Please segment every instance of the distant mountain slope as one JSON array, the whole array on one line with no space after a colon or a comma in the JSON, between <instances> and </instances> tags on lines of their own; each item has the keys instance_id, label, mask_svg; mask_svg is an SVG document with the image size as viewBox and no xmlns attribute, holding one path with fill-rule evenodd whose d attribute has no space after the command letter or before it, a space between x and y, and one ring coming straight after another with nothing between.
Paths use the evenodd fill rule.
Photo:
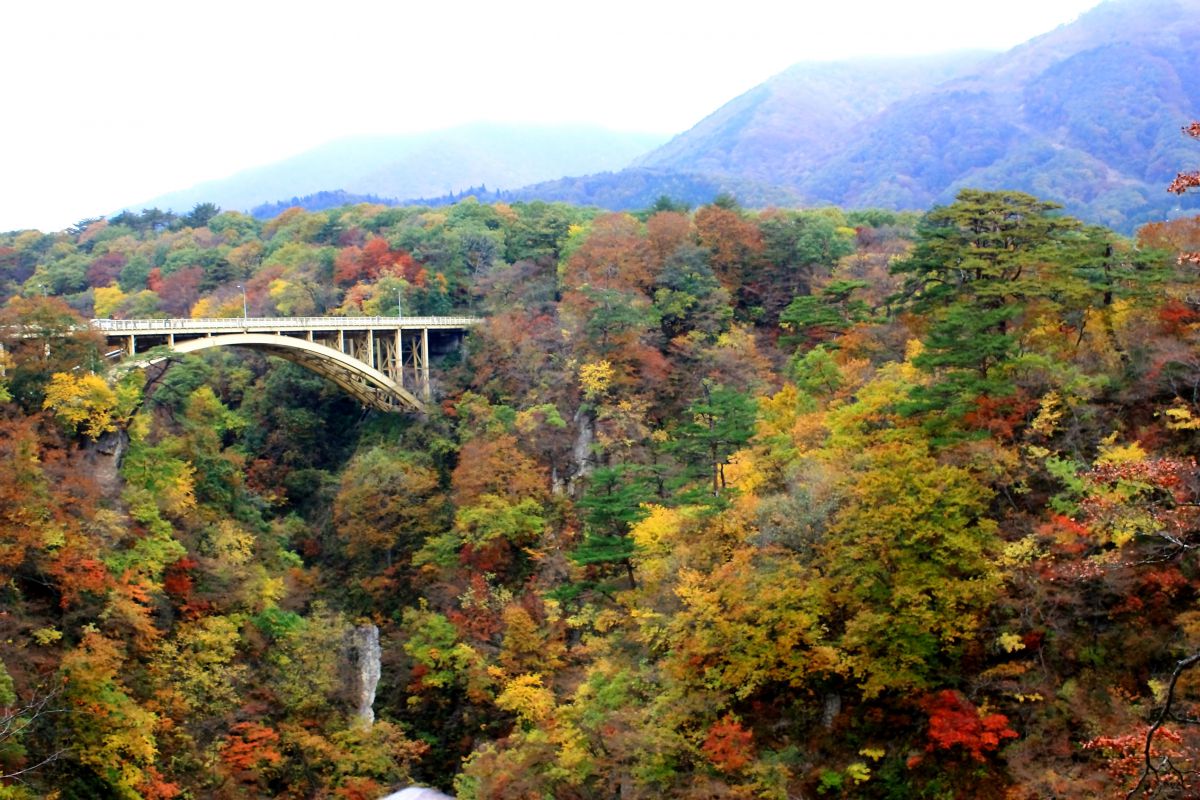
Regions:
<instances>
[{"instance_id":1,"label":"distant mountain slope","mask_svg":"<svg viewBox=\"0 0 1200 800\"><path fill-rule=\"evenodd\" d=\"M664 136L611 131L591 126L543 126L476 124L435 132L398 136L355 137L334 141L294 157L155 198L137 206L187 210L199 202L213 202L223 208L245 210L266 203L328 191L399 198L442 195L480 184L495 188L512 188L568 175L619 169L663 140Z\"/></svg>"},{"instance_id":2,"label":"distant mountain slope","mask_svg":"<svg viewBox=\"0 0 1200 800\"><path fill-rule=\"evenodd\" d=\"M890 104L973 70L995 53L966 52L925 57L872 59L850 62L798 63L721 107L688 131L637 160L633 166L673 171L736 176L761 182L787 185L796 183L795 178L838 151L850 134L868 119L885 110Z\"/></svg>"},{"instance_id":3,"label":"distant mountain slope","mask_svg":"<svg viewBox=\"0 0 1200 800\"><path fill-rule=\"evenodd\" d=\"M1200 114L1200 0L1109 0L1075 22L1035 39L990 62L977 74L898 101L861 128L838 155L789 184L808 198L852 206L877 205L920 207L950 200L961 186L1022 189L1062 202L1073 214L1121 228L1169 214L1180 201L1163 191L1174 172L1196 156L1179 127Z\"/></svg>"},{"instance_id":4,"label":"distant mountain slope","mask_svg":"<svg viewBox=\"0 0 1200 800\"><path fill-rule=\"evenodd\" d=\"M146 202L183 211L201 200L241 209L332 191L399 199L436 198L448 202L470 187L487 187L479 196L567 201L618 209L643 208L662 195L697 206L727 191L749 206L808 204L919 209L950 201L961 187L1018 189L1062 203L1069 213L1128 232L1143 221L1178 215L1200 206L1196 196L1179 198L1164 191L1175 171L1198 164L1194 143L1180 134L1180 127L1200 115L1200 0L1108 0L1078 19L1002 54L963 53L933 57L796 65L725 105L670 142L584 127L555 128L477 125L406 137L363 137L335 142L285 161Z\"/></svg>"},{"instance_id":5,"label":"distant mountain slope","mask_svg":"<svg viewBox=\"0 0 1200 800\"><path fill-rule=\"evenodd\" d=\"M662 196L694 206L710 203L717 195L726 194L734 196L743 204L751 207L792 206L800 203L800 196L791 190L778 186L737 177L688 173L646 168L631 168L615 173L606 173L564 178L501 193L502 199L512 201L552 200L619 210L647 208Z\"/></svg>"},{"instance_id":6,"label":"distant mountain slope","mask_svg":"<svg viewBox=\"0 0 1200 800\"><path fill-rule=\"evenodd\" d=\"M722 194L732 195L746 206L794 206L800 201L796 195L779 187L758 184L736 178L681 173L647 168L633 168L617 172L606 172L577 177L568 177L511 190L493 190L486 187L469 187L458 192L433 197L409 198L402 201L374 198L369 201L393 205L446 207L469 197L485 203L546 200L613 209L646 209L663 197L695 207L708 203ZM323 193L257 207L251 211L256 217L267 218L294 204L312 211L330 207L328 201L340 193Z\"/></svg>"},{"instance_id":7,"label":"distant mountain slope","mask_svg":"<svg viewBox=\"0 0 1200 800\"><path fill-rule=\"evenodd\" d=\"M362 195L339 190L335 191L322 191L300 197L296 196L271 203L264 203L248 209L250 215L261 220L271 219L290 208L299 207L309 211L319 211L351 205L368 204L393 206L401 204L397 199L381 197L374 195Z\"/></svg>"},{"instance_id":8,"label":"distant mountain slope","mask_svg":"<svg viewBox=\"0 0 1200 800\"><path fill-rule=\"evenodd\" d=\"M1176 215L1200 206L1195 196L1181 199L1164 191L1175 171L1198 163L1194 143L1181 136L1180 127L1200 115L1200 0L1109 0L1076 20L1000 55L963 54L944 58L796 65L722 107L694 127L641 158L625 172L546 183L516 193L629 208L639 206L646 193L647 170L661 186L701 187L715 182L753 187L738 199L748 205L770 204L763 185L808 204L919 209L950 201L963 186L1019 189L1062 203L1070 214L1127 231L1144 221Z\"/></svg>"}]
</instances>

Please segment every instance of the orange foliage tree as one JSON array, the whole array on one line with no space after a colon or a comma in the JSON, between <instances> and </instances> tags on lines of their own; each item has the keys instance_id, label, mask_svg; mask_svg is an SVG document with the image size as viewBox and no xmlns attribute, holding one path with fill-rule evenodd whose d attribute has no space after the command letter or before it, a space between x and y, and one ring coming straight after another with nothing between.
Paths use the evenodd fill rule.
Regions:
<instances>
[{"instance_id":1,"label":"orange foliage tree","mask_svg":"<svg viewBox=\"0 0 1200 800\"><path fill-rule=\"evenodd\" d=\"M940 750L948 751L960 748L976 761L984 761L984 754L995 750L1007 739L1015 738L1019 735L1009 727L1007 716L997 713L985 714L960 694L951 690L942 690L926 698L921 705L929 717L927 751L932 752Z\"/></svg>"},{"instance_id":2,"label":"orange foliage tree","mask_svg":"<svg viewBox=\"0 0 1200 800\"><path fill-rule=\"evenodd\" d=\"M710 205L702 208L695 214L695 223L701 244L711 250L711 263L713 270L723 286L733 294L741 287L746 277L747 270L755 265L764 248L761 231L755 223L742 216L738 211L717 205Z\"/></svg>"},{"instance_id":3,"label":"orange foliage tree","mask_svg":"<svg viewBox=\"0 0 1200 800\"><path fill-rule=\"evenodd\" d=\"M727 714L711 726L701 747L702 751L717 768L725 772L734 772L749 763L753 757L752 741L754 733L743 728L740 721Z\"/></svg>"},{"instance_id":4,"label":"orange foliage tree","mask_svg":"<svg viewBox=\"0 0 1200 800\"><path fill-rule=\"evenodd\" d=\"M242 722L234 725L219 749L222 764L234 780L244 783L256 783L267 770L282 763L283 757L278 749L279 735L274 729L251 722Z\"/></svg>"}]
</instances>

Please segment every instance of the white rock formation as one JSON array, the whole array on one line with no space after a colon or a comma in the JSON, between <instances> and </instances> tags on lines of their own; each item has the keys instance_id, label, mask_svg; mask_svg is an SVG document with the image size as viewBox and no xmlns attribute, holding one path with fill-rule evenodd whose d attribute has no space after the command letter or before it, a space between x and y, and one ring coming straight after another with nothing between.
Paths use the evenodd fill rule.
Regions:
<instances>
[{"instance_id":1,"label":"white rock formation","mask_svg":"<svg viewBox=\"0 0 1200 800\"><path fill-rule=\"evenodd\" d=\"M453 798L438 791L427 787L409 787L380 799L382 800L454 800Z\"/></svg>"}]
</instances>

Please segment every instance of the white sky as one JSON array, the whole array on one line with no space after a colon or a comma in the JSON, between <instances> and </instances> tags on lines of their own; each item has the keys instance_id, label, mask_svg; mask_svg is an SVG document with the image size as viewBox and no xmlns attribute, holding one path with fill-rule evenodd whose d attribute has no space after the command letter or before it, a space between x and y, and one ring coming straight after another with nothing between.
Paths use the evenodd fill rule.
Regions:
<instances>
[{"instance_id":1,"label":"white sky","mask_svg":"<svg viewBox=\"0 0 1200 800\"><path fill-rule=\"evenodd\" d=\"M683 131L729 100L796 62L857 56L929 53L968 48L1005 49L1075 18L1098 0L1009 0L1000 4L959 0L731 0L599 0L587 4L573 0L336 0L329 2L238 0L121 2L14 0L3 11L4 42L0 57L0 231L28 227L52 230L173 190L277 160L343 135L434 130L470 121L589 122L620 130L674 133Z\"/></svg>"}]
</instances>

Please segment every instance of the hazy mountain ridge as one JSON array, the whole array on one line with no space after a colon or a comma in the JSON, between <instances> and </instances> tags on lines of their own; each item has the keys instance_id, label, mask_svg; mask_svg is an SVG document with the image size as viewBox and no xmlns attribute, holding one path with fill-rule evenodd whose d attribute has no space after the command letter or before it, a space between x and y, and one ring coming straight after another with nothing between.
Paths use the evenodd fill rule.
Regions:
<instances>
[{"instance_id":1,"label":"hazy mountain ridge","mask_svg":"<svg viewBox=\"0 0 1200 800\"><path fill-rule=\"evenodd\" d=\"M722 194L732 195L746 205L756 207L799 205L800 196L786 188L740 177L635 167L617 172L564 178L501 193L499 199L514 201L552 200L612 209L632 209L647 208L659 198L665 196L695 206L703 204Z\"/></svg>"},{"instance_id":2,"label":"hazy mountain ridge","mask_svg":"<svg viewBox=\"0 0 1200 800\"><path fill-rule=\"evenodd\" d=\"M1069 25L1034 39L986 65L977 75L962 78L897 102L863 128L842 152L808 175L798 176L792 185L810 199L850 206L875 205L921 207L949 201L961 186L1025 189L1061 202L1073 214L1120 228L1170 214L1180 201L1164 192L1165 183L1192 155L1179 127L1200 112L1200 98L1191 75L1200 74L1200 2L1192 0L1109 1Z\"/></svg>"},{"instance_id":3,"label":"hazy mountain ridge","mask_svg":"<svg viewBox=\"0 0 1200 800\"><path fill-rule=\"evenodd\" d=\"M300 207L310 211L320 211L344 206L366 204L392 206L399 205L400 201L394 198L381 197L374 195L361 195L338 190L336 191L323 191L301 197L297 196L271 203L263 203L249 209L250 215L259 220L271 219L291 207Z\"/></svg>"},{"instance_id":4,"label":"hazy mountain ridge","mask_svg":"<svg viewBox=\"0 0 1200 800\"><path fill-rule=\"evenodd\" d=\"M1181 214L1199 201L1166 194L1165 185L1177 170L1194 162L1194 145L1180 134L1180 127L1200 113L1200 0L1110 0L1077 19L993 58L974 53L940 58L796 65L723 106L696 126L635 162L636 167L655 167L662 185L683 181L665 175L691 175L690 184L702 185L697 176L711 175L771 184L807 204L920 209L950 201L962 186L1021 189L1062 203L1070 214L1128 231L1141 222ZM637 207L643 195L644 173L632 170L612 176L591 176L538 186L540 198L589 202L580 186L596 186L595 202L614 208ZM764 205L753 193L738 198L746 205ZM711 198L683 195L679 199L697 204ZM618 187L625 178L632 184L624 195Z\"/></svg>"},{"instance_id":5,"label":"hazy mountain ridge","mask_svg":"<svg viewBox=\"0 0 1200 800\"><path fill-rule=\"evenodd\" d=\"M488 124L480 123L435 132L392 136L360 136L336 140L293 157L151 199L135 206L185 210L201 202L213 202L225 209L248 209L283 199L339 191L354 195L402 198L448 194L475 185L514 188L565 175L619 169L666 137L649 134L610 131L599 127L579 125L549 126Z\"/></svg>"},{"instance_id":6,"label":"hazy mountain ridge","mask_svg":"<svg viewBox=\"0 0 1200 800\"><path fill-rule=\"evenodd\" d=\"M644 208L662 194L694 206L709 202L719 193L732 193L746 206L825 205L919 209L950 201L961 187L1023 190L1061 203L1070 214L1128 232L1142 222L1180 215L1200 202L1167 194L1163 188L1175 172L1194 163L1194 146L1179 130L1200 111L1200 0L1109 0L1077 19L1001 54L970 52L925 57L796 64L719 108L688 130L663 143L637 134L617 134L593 128L477 125L406 137L359 137L341 140L281 162L150 201L146 204L182 209L209 200L225 208L277 207L289 197L308 208L313 196L329 192L443 204L485 185L489 199L565 201L614 209Z\"/></svg>"},{"instance_id":7,"label":"hazy mountain ridge","mask_svg":"<svg viewBox=\"0 0 1200 800\"><path fill-rule=\"evenodd\" d=\"M726 104L685 133L635 161L634 166L738 176L779 183L778 176L809 168L837 150L840 143L862 122L879 113L898 100L971 70L994 55L978 51L922 57L797 64Z\"/></svg>"}]
</instances>

